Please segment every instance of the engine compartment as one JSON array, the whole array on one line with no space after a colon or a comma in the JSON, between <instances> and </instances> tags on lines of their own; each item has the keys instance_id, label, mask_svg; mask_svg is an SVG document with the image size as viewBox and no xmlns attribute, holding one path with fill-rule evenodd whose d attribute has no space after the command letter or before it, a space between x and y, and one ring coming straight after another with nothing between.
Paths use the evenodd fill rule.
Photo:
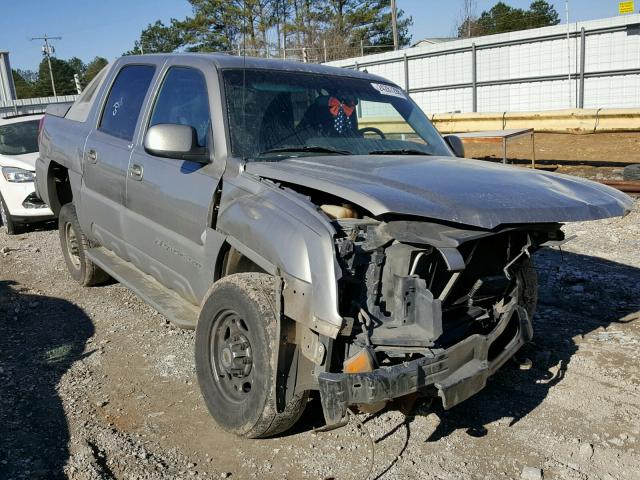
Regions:
<instances>
[{"instance_id":1,"label":"engine compartment","mask_svg":"<svg viewBox=\"0 0 640 480\"><path fill-rule=\"evenodd\" d=\"M379 364L393 364L449 347L474 334L488 334L506 314L505 306L511 302L530 309L522 295L524 269L533 269L530 257L544 242L563 238L558 224L514 226L496 231L473 230L415 219L396 219L378 220L365 217L335 219L333 223L338 233L335 239L336 254L343 273L339 283L339 311L353 326L345 343L345 358L350 358L364 348L373 351Z\"/></svg>"},{"instance_id":2,"label":"engine compartment","mask_svg":"<svg viewBox=\"0 0 640 480\"><path fill-rule=\"evenodd\" d=\"M369 212L330 193L293 185L280 185L306 198L330 222L336 232L333 239L336 259L342 274L338 282L338 312L346 322L333 346L327 370L335 372L347 371L353 367L352 361L361 360L364 351L371 357L370 367L392 366L424 357L432 357L476 334L487 335L504 319L514 318L493 348L496 352L518 334L519 316L514 311L526 311L529 323L535 304L535 298L525 298L526 282L535 282L535 270L530 256L545 243L564 239L560 223L548 223L503 225L492 230L425 218L390 214L376 217Z\"/></svg>"}]
</instances>

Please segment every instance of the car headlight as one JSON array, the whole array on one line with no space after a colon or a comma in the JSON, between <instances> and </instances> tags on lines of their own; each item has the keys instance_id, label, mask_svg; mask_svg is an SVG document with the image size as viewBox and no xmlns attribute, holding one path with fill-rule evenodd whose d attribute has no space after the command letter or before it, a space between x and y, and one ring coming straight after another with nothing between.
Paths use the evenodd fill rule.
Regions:
<instances>
[{"instance_id":1,"label":"car headlight","mask_svg":"<svg viewBox=\"0 0 640 480\"><path fill-rule=\"evenodd\" d=\"M1 169L3 177L9 182L20 183L31 182L35 181L36 177L34 172L14 167L4 167Z\"/></svg>"}]
</instances>

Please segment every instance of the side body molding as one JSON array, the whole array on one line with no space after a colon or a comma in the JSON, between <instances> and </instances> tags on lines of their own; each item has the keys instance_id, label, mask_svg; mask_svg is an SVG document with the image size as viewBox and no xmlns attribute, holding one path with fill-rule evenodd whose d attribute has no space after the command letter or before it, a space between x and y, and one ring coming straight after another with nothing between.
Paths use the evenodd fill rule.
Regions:
<instances>
[{"instance_id":1,"label":"side body molding","mask_svg":"<svg viewBox=\"0 0 640 480\"><path fill-rule=\"evenodd\" d=\"M296 193L279 187L270 181L261 181L258 177L243 172L224 180L222 197L217 218L217 229L228 236L231 245L267 271L282 276L285 282L283 291L284 303L284 314L324 335L335 338L342 326L343 320L338 311L338 299L337 282L342 274L335 256L333 237L336 233L332 225L318 213L314 206Z\"/></svg>"}]
</instances>

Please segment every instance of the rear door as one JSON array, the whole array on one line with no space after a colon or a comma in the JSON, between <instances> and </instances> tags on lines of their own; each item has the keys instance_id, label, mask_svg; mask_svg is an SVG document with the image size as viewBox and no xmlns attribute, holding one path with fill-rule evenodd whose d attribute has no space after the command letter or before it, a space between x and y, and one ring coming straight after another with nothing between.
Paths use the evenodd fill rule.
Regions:
<instances>
[{"instance_id":1,"label":"rear door","mask_svg":"<svg viewBox=\"0 0 640 480\"><path fill-rule=\"evenodd\" d=\"M97 125L88 135L84 150L84 159L82 207L85 218L90 218L92 236L98 240L101 244L114 251L122 257L127 259L123 241L124 235L122 220L125 197L126 176L140 113L158 69L155 64L128 64L121 67L116 73L100 112Z\"/></svg>"},{"instance_id":2,"label":"rear door","mask_svg":"<svg viewBox=\"0 0 640 480\"><path fill-rule=\"evenodd\" d=\"M214 162L213 153L209 164L154 156L144 150L144 135L148 127L159 124L179 124L192 126L197 132L199 145L213 151L210 92L217 90L213 66L194 61L192 65L178 58L167 64L157 91L146 115L145 124L132 153L127 181L125 236L130 260L138 267L194 303L198 304L213 279L213 266L206 252L217 251L223 237L211 228L214 193L222 175L221 164Z\"/></svg>"}]
</instances>

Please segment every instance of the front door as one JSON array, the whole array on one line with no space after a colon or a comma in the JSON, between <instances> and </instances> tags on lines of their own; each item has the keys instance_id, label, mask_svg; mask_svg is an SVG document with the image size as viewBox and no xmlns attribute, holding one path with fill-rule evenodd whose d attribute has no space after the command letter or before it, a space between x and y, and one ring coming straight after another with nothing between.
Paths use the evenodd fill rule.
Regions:
<instances>
[{"instance_id":1,"label":"front door","mask_svg":"<svg viewBox=\"0 0 640 480\"><path fill-rule=\"evenodd\" d=\"M122 221L125 198L126 175L133 146L133 139L141 109L157 68L152 65L125 65L119 70L105 101L97 128L89 134L85 145L82 199L79 207L86 210L84 217L90 219L92 235L103 245L125 258L126 252L124 247Z\"/></svg>"},{"instance_id":2,"label":"front door","mask_svg":"<svg viewBox=\"0 0 640 480\"><path fill-rule=\"evenodd\" d=\"M207 82L202 70L176 64L168 66L157 94L148 115L148 120L131 155L127 184L125 230L129 259L142 270L152 275L163 284L194 303L200 302L213 278L213 259L207 257L206 251L222 243L222 237L211 228L211 212L215 191L222 173L213 162L205 164L189 161L154 156L145 151L143 137L147 128L159 124L178 124L191 126L196 130L199 145L212 151L211 118Z\"/></svg>"}]
</instances>

